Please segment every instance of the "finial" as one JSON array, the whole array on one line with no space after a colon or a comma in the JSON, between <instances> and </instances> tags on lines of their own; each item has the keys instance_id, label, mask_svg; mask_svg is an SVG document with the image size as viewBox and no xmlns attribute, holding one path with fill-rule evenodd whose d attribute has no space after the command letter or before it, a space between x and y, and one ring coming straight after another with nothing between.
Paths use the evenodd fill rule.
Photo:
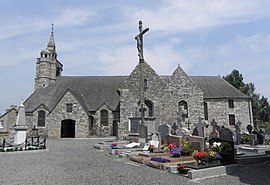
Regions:
<instances>
[{"instance_id":1,"label":"finial","mask_svg":"<svg viewBox=\"0 0 270 185\"><path fill-rule=\"evenodd\" d=\"M53 33L54 25L53 23L51 25L52 27L51 28Z\"/></svg>"}]
</instances>

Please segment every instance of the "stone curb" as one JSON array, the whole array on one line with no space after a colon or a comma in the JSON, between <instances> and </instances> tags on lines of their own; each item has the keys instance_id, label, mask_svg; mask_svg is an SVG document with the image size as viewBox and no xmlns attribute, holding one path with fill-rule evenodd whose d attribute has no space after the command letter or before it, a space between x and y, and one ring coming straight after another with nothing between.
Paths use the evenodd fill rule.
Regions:
<instances>
[{"instance_id":1,"label":"stone curb","mask_svg":"<svg viewBox=\"0 0 270 185\"><path fill-rule=\"evenodd\" d=\"M20 151L6 152L0 152L0 156L11 155L16 155L19 154L17 155L22 154L29 154L33 153L31 154L36 153L47 152L50 150L48 149L42 149L38 150L32 150Z\"/></svg>"}]
</instances>

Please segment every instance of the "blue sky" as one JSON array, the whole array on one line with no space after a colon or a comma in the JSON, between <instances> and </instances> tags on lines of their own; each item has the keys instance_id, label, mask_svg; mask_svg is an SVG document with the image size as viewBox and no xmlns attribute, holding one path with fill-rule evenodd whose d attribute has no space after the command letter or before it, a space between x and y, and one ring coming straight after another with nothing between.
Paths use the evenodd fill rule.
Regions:
<instances>
[{"instance_id":1,"label":"blue sky","mask_svg":"<svg viewBox=\"0 0 270 185\"><path fill-rule=\"evenodd\" d=\"M150 0L146 1L134 0L46 0L42 1L32 0L0 0L0 15L1 19L0 40L0 81L1 85L0 96L0 113L4 113L5 109L11 104L20 104L21 98L26 99L34 90L35 66L36 60L42 49L46 48L51 30L51 23L54 23L54 32L58 59L65 66L62 75L79 75L83 76L100 75L129 75L136 65L138 60L135 36L138 32L138 21L142 19L144 28L149 27L150 31L145 34L144 41L144 58L155 70L159 74L171 75L179 63L189 76L225 76L235 69L239 70L243 74L245 83L251 82L255 84L256 92L270 99L270 77L268 73L270 69L270 0Z\"/></svg>"}]
</instances>

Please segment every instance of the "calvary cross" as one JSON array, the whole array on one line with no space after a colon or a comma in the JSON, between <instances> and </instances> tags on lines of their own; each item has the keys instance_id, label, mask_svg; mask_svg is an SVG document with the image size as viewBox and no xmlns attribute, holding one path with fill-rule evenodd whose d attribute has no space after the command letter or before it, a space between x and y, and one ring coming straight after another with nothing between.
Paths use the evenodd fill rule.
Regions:
<instances>
[{"instance_id":1,"label":"calvary cross","mask_svg":"<svg viewBox=\"0 0 270 185\"><path fill-rule=\"evenodd\" d=\"M143 54L143 34L147 32L148 30L149 32L149 28L147 28L143 30L142 27L142 21L139 21L139 34L134 38L137 40L137 44L138 54L140 62L143 62L144 61Z\"/></svg>"}]
</instances>

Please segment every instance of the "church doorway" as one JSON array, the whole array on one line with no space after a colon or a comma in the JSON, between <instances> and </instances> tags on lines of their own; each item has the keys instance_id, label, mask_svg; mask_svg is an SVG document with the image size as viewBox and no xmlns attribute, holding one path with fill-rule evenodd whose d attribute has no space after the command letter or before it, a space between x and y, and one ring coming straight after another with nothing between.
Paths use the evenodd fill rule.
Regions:
<instances>
[{"instance_id":1,"label":"church doorway","mask_svg":"<svg viewBox=\"0 0 270 185\"><path fill-rule=\"evenodd\" d=\"M61 123L61 138L75 138L75 120L68 119L66 120L62 120Z\"/></svg>"}]
</instances>

